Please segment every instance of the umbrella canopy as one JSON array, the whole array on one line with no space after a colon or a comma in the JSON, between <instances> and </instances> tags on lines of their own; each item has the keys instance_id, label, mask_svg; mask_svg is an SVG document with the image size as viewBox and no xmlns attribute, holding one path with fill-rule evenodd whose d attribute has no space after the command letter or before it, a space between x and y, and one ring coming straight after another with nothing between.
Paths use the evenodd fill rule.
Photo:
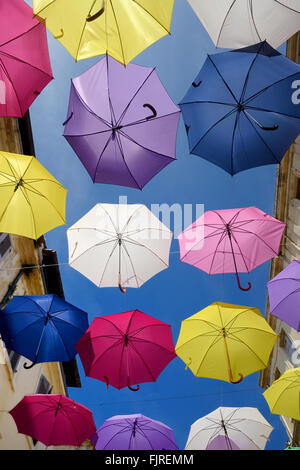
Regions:
<instances>
[{"instance_id":1,"label":"umbrella canopy","mask_svg":"<svg viewBox=\"0 0 300 470\"><path fill-rule=\"evenodd\" d=\"M282 320L289 325L293 327L296 331L300 332L300 260L293 260L287 267L271 280L267 284L270 307L270 313L274 316Z\"/></svg>"},{"instance_id":2,"label":"umbrella canopy","mask_svg":"<svg viewBox=\"0 0 300 470\"><path fill-rule=\"evenodd\" d=\"M263 394L269 406L271 413L285 416L293 418L296 420L300 420L300 368L293 368L295 369L290 369L283 373L281 377L273 382L271 385Z\"/></svg>"},{"instance_id":3,"label":"umbrella canopy","mask_svg":"<svg viewBox=\"0 0 300 470\"><path fill-rule=\"evenodd\" d=\"M279 53L265 42L263 42L246 48L208 56L203 67L182 101L180 105L188 134L190 152L203 158L219 166L232 175L247 169L264 165L279 163L290 145L300 133L300 109L292 98L295 81L300 79L300 66Z\"/></svg>"},{"instance_id":4,"label":"umbrella canopy","mask_svg":"<svg viewBox=\"0 0 300 470\"><path fill-rule=\"evenodd\" d=\"M129 386L131 390L138 390L130 386L135 384L155 381L162 371L176 356L172 337L171 326L143 313L137 310L95 318L84 335L79 341L76 346L83 364L86 375L103 381L119 389Z\"/></svg>"},{"instance_id":5,"label":"umbrella canopy","mask_svg":"<svg viewBox=\"0 0 300 470\"><path fill-rule=\"evenodd\" d=\"M274 218L255 207L207 211L187 228L178 236L180 251L180 260L202 270L208 274L229 273L235 273L239 288L243 290L248 290L252 287L250 282L247 288L241 287L238 273L249 272L263 263L278 255L281 240L286 224Z\"/></svg>"},{"instance_id":6,"label":"umbrella canopy","mask_svg":"<svg viewBox=\"0 0 300 470\"><path fill-rule=\"evenodd\" d=\"M22 117L39 94L49 82L53 79L49 56L46 31L45 26L33 17L33 10L22 0L10 0L1 2L0 9L0 116L7 116Z\"/></svg>"},{"instance_id":7,"label":"umbrella canopy","mask_svg":"<svg viewBox=\"0 0 300 470\"><path fill-rule=\"evenodd\" d=\"M188 450L263 450L273 429L273 428L265 419L256 408L245 407L241 408L224 407L220 407L211 413L199 419L192 424L185 449ZM220 446L214 445L213 442L221 444Z\"/></svg>"},{"instance_id":8,"label":"umbrella canopy","mask_svg":"<svg viewBox=\"0 0 300 470\"><path fill-rule=\"evenodd\" d=\"M139 414L133 414L131 415L118 415L106 420L103 424L90 439L96 450L177 450L178 448L175 441L172 429L167 426L163 423Z\"/></svg>"},{"instance_id":9,"label":"umbrella canopy","mask_svg":"<svg viewBox=\"0 0 300 470\"><path fill-rule=\"evenodd\" d=\"M271 328L257 308L241 306L218 302L214 303L190 317L182 321L180 333L175 349L176 353L197 377L205 377L222 380L233 383L239 383L244 377L267 367L270 354L277 339L277 335Z\"/></svg>"},{"instance_id":10,"label":"umbrella canopy","mask_svg":"<svg viewBox=\"0 0 300 470\"><path fill-rule=\"evenodd\" d=\"M169 252L173 234L146 206L138 204L127 205L101 204L99 203L67 230L69 250L69 264L99 287L119 287L123 292L126 287L138 288L157 273L167 268L169 264Z\"/></svg>"},{"instance_id":11,"label":"umbrella canopy","mask_svg":"<svg viewBox=\"0 0 300 470\"><path fill-rule=\"evenodd\" d=\"M37 239L46 232L60 225L65 224L65 210L67 190L41 165L35 157L9 153L0 151L0 231L6 233L11 233L30 238Z\"/></svg>"},{"instance_id":12,"label":"umbrella canopy","mask_svg":"<svg viewBox=\"0 0 300 470\"><path fill-rule=\"evenodd\" d=\"M116 0L84 0L33 0L33 9L38 18L46 20L46 26L76 60L80 60L107 53L123 64L127 64L136 56L159 39L169 34L174 3L174 0L158 0L154 2L147 0Z\"/></svg>"},{"instance_id":13,"label":"umbrella canopy","mask_svg":"<svg viewBox=\"0 0 300 470\"><path fill-rule=\"evenodd\" d=\"M0 332L3 340L7 348L12 350L33 361L31 366L24 365L25 369L31 367L35 364L42 362L70 361L77 353L75 345L82 336L88 327L88 318L87 313L70 304L54 294L49 295L19 296L14 296L7 306L0 313Z\"/></svg>"},{"instance_id":14,"label":"umbrella canopy","mask_svg":"<svg viewBox=\"0 0 300 470\"><path fill-rule=\"evenodd\" d=\"M103 183L108 183L142 189L147 182L167 165L176 159L176 138L180 111L170 98L159 79L155 69L132 64L125 67L107 56L94 66L71 82L71 90L67 120L65 122L64 136L76 153L94 182Z\"/></svg>"},{"instance_id":15,"label":"umbrella canopy","mask_svg":"<svg viewBox=\"0 0 300 470\"><path fill-rule=\"evenodd\" d=\"M47 395L45 394L26 395L10 412L16 424L19 433L26 434L48 446L57 445L68 445L79 446L94 433L96 429L92 414L90 410L84 406L60 394Z\"/></svg>"},{"instance_id":16,"label":"umbrella canopy","mask_svg":"<svg viewBox=\"0 0 300 470\"><path fill-rule=\"evenodd\" d=\"M300 29L300 8L298 0L210 0L208 3L201 0L188 0L191 6L208 32L216 47L225 48L237 48L251 45L258 42L265 40L276 49Z\"/></svg>"}]
</instances>

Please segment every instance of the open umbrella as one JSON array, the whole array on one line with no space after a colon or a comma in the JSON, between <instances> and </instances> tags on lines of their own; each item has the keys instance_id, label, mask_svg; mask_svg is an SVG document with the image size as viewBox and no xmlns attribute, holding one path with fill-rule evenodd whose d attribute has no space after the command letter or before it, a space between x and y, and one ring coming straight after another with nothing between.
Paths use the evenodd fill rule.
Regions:
<instances>
[{"instance_id":1,"label":"open umbrella","mask_svg":"<svg viewBox=\"0 0 300 470\"><path fill-rule=\"evenodd\" d=\"M51 295L18 296L14 296L7 306L0 313L0 332L6 347L33 361L31 366L23 365L27 369L32 367L37 363L43 362L70 361L77 353L75 345L82 336L88 327L88 318L87 313L70 304L56 295L50 294Z\"/></svg>"},{"instance_id":2,"label":"open umbrella","mask_svg":"<svg viewBox=\"0 0 300 470\"><path fill-rule=\"evenodd\" d=\"M176 137L180 111L170 98L159 79L155 69L132 64L125 67L107 56L94 66L71 82L71 91L68 112L68 117L65 123L64 136L76 153L94 182L121 185L142 189L147 182L167 165L176 159Z\"/></svg>"},{"instance_id":3,"label":"open umbrella","mask_svg":"<svg viewBox=\"0 0 300 470\"><path fill-rule=\"evenodd\" d=\"M300 133L300 107L293 102L293 87L300 78L300 66L279 53L265 42L263 42L246 48L208 56L200 72L180 104L188 135L190 153L197 155L219 166L232 175L241 171L264 165L279 163L288 148Z\"/></svg>"},{"instance_id":4,"label":"open umbrella","mask_svg":"<svg viewBox=\"0 0 300 470\"><path fill-rule=\"evenodd\" d=\"M48 446L57 445L70 445L79 446L94 433L96 429L92 414L90 410L84 406L60 394L36 394L32 395L26 395L10 412L16 424L19 433L26 434Z\"/></svg>"},{"instance_id":5,"label":"open umbrella","mask_svg":"<svg viewBox=\"0 0 300 470\"><path fill-rule=\"evenodd\" d=\"M277 339L277 335L271 328L257 308L215 302L182 322L180 332L175 349L176 353L197 377L204 377L222 380L236 384L240 382L245 377L259 370L266 368L272 350Z\"/></svg>"},{"instance_id":6,"label":"open umbrella","mask_svg":"<svg viewBox=\"0 0 300 470\"><path fill-rule=\"evenodd\" d=\"M175 441L172 429L167 426L163 423L139 414L133 414L131 415L120 415L107 419L103 424L90 439L96 450L177 450L178 448Z\"/></svg>"},{"instance_id":7,"label":"open umbrella","mask_svg":"<svg viewBox=\"0 0 300 470\"><path fill-rule=\"evenodd\" d=\"M134 392L141 387L133 388L132 385L140 383L155 381L162 371L176 355L172 338L171 326L143 313L137 310L95 318L86 332L76 345L87 376L98 379L119 389L127 386Z\"/></svg>"},{"instance_id":8,"label":"open umbrella","mask_svg":"<svg viewBox=\"0 0 300 470\"><path fill-rule=\"evenodd\" d=\"M0 151L0 231L6 233L11 233L30 238L37 239L46 232L60 225L65 224L65 210L67 190L41 165L35 157L9 153Z\"/></svg>"},{"instance_id":9,"label":"open umbrella","mask_svg":"<svg viewBox=\"0 0 300 470\"><path fill-rule=\"evenodd\" d=\"M207 30L215 45L222 48L237 48L250 45L266 39L272 47L277 48L300 29L300 8L298 0L214 0L207 1L196 0L187 0Z\"/></svg>"},{"instance_id":10,"label":"open umbrella","mask_svg":"<svg viewBox=\"0 0 300 470\"><path fill-rule=\"evenodd\" d=\"M33 17L33 10L22 0L0 1L0 116L9 116L22 117L39 94L49 82L53 79L48 50L46 30L45 26Z\"/></svg>"},{"instance_id":11,"label":"open umbrella","mask_svg":"<svg viewBox=\"0 0 300 470\"><path fill-rule=\"evenodd\" d=\"M69 250L69 264L99 287L119 287L123 292L126 287L138 288L157 273L168 268L170 247L173 234L146 206L139 204L103 204L99 203L67 230Z\"/></svg>"},{"instance_id":12,"label":"open umbrella","mask_svg":"<svg viewBox=\"0 0 300 470\"><path fill-rule=\"evenodd\" d=\"M276 276L267 283L270 307L270 313L274 316L280 319L289 325L293 327L296 331L300 332L300 260L294 260Z\"/></svg>"},{"instance_id":13,"label":"open umbrella","mask_svg":"<svg viewBox=\"0 0 300 470\"><path fill-rule=\"evenodd\" d=\"M83 0L33 0L34 13L41 19L45 19L47 27L76 60L83 59L107 53L123 64L127 64L137 55L156 41L170 33L170 29L174 0L157 0L153 1L145 0Z\"/></svg>"},{"instance_id":14,"label":"open umbrella","mask_svg":"<svg viewBox=\"0 0 300 470\"><path fill-rule=\"evenodd\" d=\"M271 413L290 417L296 420L300 421L300 368L294 368L286 371L276 380L271 385L263 394L269 406Z\"/></svg>"},{"instance_id":15,"label":"open umbrella","mask_svg":"<svg viewBox=\"0 0 300 470\"><path fill-rule=\"evenodd\" d=\"M192 424L185 449L188 450L263 450L273 429L273 428L265 419L256 408L244 407L240 408L226 407L219 407L218 409L199 419Z\"/></svg>"},{"instance_id":16,"label":"open umbrella","mask_svg":"<svg viewBox=\"0 0 300 470\"><path fill-rule=\"evenodd\" d=\"M249 281L247 289L241 286L238 273L249 272L263 263L278 255L281 240L286 224L274 218L255 207L234 209L212 210L206 212L181 233L178 237L180 252L180 260L198 268L209 274L228 273L235 273L238 285L241 290L248 290L252 287Z\"/></svg>"}]
</instances>

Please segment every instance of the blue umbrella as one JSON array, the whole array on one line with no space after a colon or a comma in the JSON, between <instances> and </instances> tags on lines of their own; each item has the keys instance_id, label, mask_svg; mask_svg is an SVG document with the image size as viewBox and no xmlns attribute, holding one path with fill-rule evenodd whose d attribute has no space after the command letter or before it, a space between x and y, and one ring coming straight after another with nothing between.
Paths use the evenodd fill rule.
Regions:
<instances>
[{"instance_id":1,"label":"blue umbrella","mask_svg":"<svg viewBox=\"0 0 300 470\"><path fill-rule=\"evenodd\" d=\"M208 56L200 72L180 104L188 136L190 152L199 156L219 166L232 175L247 169L264 165L279 163L290 145L300 133L300 108L297 97L297 89L300 77L300 66L279 53L265 41L249 47Z\"/></svg>"},{"instance_id":2,"label":"blue umbrella","mask_svg":"<svg viewBox=\"0 0 300 470\"><path fill-rule=\"evenodd\" d=\"M22 296L14 296L7 306L0 313L0 332L6 347L33 361L31 365L24 364L25 369L31 368L37 363L44 362L69 361L73 359L77 353L75 345L82 336L88 327L88 314L55 295L50 295Z\"/></svg>"}]
</instances>

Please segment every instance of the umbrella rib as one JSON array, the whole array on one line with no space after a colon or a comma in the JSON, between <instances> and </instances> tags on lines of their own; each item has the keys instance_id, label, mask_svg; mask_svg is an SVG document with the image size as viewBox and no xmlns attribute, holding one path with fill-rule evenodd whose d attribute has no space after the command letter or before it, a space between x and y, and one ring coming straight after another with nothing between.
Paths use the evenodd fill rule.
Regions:
<instances>
[{"instance_id":1,"label":"umbrella rib","mask_svg":"<svg viewBox=\"0 0 300 470\"><path fill-rule=\"evenodd\" d=\"M136 213L136 212L140 210L142 206L140 205L138 205L138 206L129 217L126 222L121 231L119 231L123 234L125 230L125 229L129 224L131 220Z\"/></svg>"},{"instance_id":2,"label":"umbrella rib","mask_svg":"<svg viewBox=\"0 0 300 470\"><path fill-rule=\"evenodd\" d=\"M215 339L210 345L207 349L207 350L203 356L197 369L197 371L195 375L198 376L200 370L205 359L207 358L208 354L212 348L216 345L217 342L221 340L221 336L219 336L215 338Z\"/></svg>"},{"instance_id":3,"label":"umbrella rib","mask_svg":"<svg viewBox=\"0 0 300 470\"><path fill-rule=\"evenodd\" d=\"M27 193L26 195L25 187L24 189L21 185L20 188L20 189L23 195L26 200L31 212L33 222L34 234L36 238L37 236L37 232L36 223L32 207L29 199Z\"/></svg>"},{"instance_id":4,"label":"umbrella rib","mask_svg":"<svg viewBox=\"0 0 300 470\"><path fill-rule=\"evenodd\" d=\"M148 437L143 430L138 424L139 423L136 423L136 427L138 431L139 431L141 435L143 435L148 442L150 446L151 450L154 450L151 442ZM152 431L152 428L151 429Z\"/></svg>"},{"instance_id":5,"label":"umbrella rib","mask_svg":"<svg viewBox=\"0 0 300 470\"><path fill-rule=\"evenodd\" d=\"M140 243L136 241L132 240L128 238L126 241L126 243L130 243L134 245L140 246L140 247L144 248L149 251L157 258L167 267L169 266L160 256L148 247L147 246ZM123 244L124 246L124 243Z\"/></svg>"},{"instance_id":6,"label":"umbrella rib","mask_svg":"<svg viewBox=\"0 0 300 470\"><path fill-rule=\"evenodd\" d=\"M2 68L9 81L10 82L15 94L19 108L20 113L23 114L23 112L19 98L19 97L16 90L13 82L10 77L1 57L0 56L0 60Z\"/></svg>"},{"instance_id":7,"label":"umbrella rib","mask_svg":"<svg viewBox=\"0 0 300 470\"><path fill-rule=\"evenodd\" d=\"M80 50L81 44L83 37L83 36L85 32L86 24L87 24L86 19L89 15L92 9L96 2L96 0L94 0L90 8L88 13L86 14L84 19L83 26L78 43L78 45L76 53L76 62L78 59L78 55Z\"/></svg>"},{"instance_id":8,"label":"umbrella rib","mask_svg":"<svg viewBox=\"0 0 300 470\"><path fill-rule=\"evenodd\" d=\"M233 92L224 78L220 72L216 65L212 59L210 55L208 55L208 58L213 65L213 66L224 83L224 84L228 90L231 95L234 99L237 105L239 103L238 99L235 96Z\"/></svg>"},{"instance_id":9,"label":"umbrella rib","mask_svg":"<svg viewBox=\"0 0 300 470\"><path fill-rule=\"evenodd\" d=\"M135 271L134 266L124 241L123 241L122 245L129 259L130 264L132 268L133 272L136 282L137 286L139 287L138 277ZM127 282L128 280L129 279L131 278L127 278Z\"/></svg>"},{"instance_id":10,"label":"umbrella rib","mask_svg":"<svg viewBox=\"0 0 300 470\"><path fill-rule=\"evenodd\" d=\"M255 236L262 242L272 251L277 255L276 251L262 238L256 233L249 230L244 230L240 228L239 227L240 232L237 231L236 229L232 230L232 234L234 237L234 232L240 233L245 233L250 234ZM273 222L272 220L271 222ZM275 221L274 222L275 224Z\"/></svg>"},{"instance_id":11,"label":"umbrella rib","mask_svg":"<svg viewBox=\"0 0 300 470\"><path fill-rule=\"evenodd\" d=\"M232 238L233 238L236 243L237 246L243 261L246 269L249 275L249 269L245 259L246 258L242 252L241 247L240 249L239 243L238 243L233 231L231 231ZM234 250L233 252L233 257L234 255Z\"/></svg>"},{"instance_id":12,"label":"umbrella rib","mask_svg":"<svg viewBox=\"0 0 300 470\"><path fill-rule=\"evenodd\" d=\"M256 32L258 37L259 41L262 41L262 39L259 33L255 20L254 15L253 2L254 1L250 0L248 4L252 21Z\"/></svg>"},{"instance_id":13,"label":"umbrella rib","mask_svg":"<svg viewBox=\"0 0 300 470\"><path fill-rule=\"evenodd\" d=\"M187 251L181 259L182 260L192 251L194 250L198 243L200 243L203 239L203 241L207 239L218 235L222 235L224 232L224 228L222 227L223 228L209 227L211 228L216 228L216 231L209 234L209 235L202 237L204 238L200 240L195 243L196 244L192 246L192 248ZM197 225L196 227L192 227L187 229L184 231L185 233L191 230L193 230L197 229ZM210 227L206 223L205 226ZM220 231L221 229L221 233Z\"/></svg>"},{"instance_id":14,"label":"umbrella rib","mask_svg":"<svg viewBox=\"0 0 300 470\"><path fill-rule=\"evenodd\" d=\"M273 0L277 3L285 8L287 8L289 10L299 14L300 12L300 11L296 10L292 8L287 5L285 5L281 2L278 0Z\"/></svg>"},{"instance_id":15,"label":"umbrella rib","mask_svg":"<svg viewBox=\"0 0 300 470\"><path fill-rule=\"evenodd\" d=\"M117 26L118 35L120 43L122 55L124 64L126 63L126 61L124 53L123 45L120 31L119 26L117 19L117 18L113 4L113 0L109 0L112 10L115 21L116 26Z\"/></svg>"},{"instance_id":16,"label":"umbrella rib","mask_svg":"<svg viewBox=\"0 0 300 470\"><path fill-rule=\"evenodd\" d=\"M216 104L220 105L229 106L236 108L236 103L230 103L220 102L208 100L194 100L196 101L180 102L180 106L184 106L192 104ZM174 114L173 112L172 114Z\"/></svg>"},{"instance_id":17,"label":"umbrella rib","mask_svg":"<svg viewBox=\"0 0 300 470\"><path fill-rule=\"evenodd\" d=\"M298 292L300 292L300 287L297 288L289 293L286 297L282 298L274 307L272 310L273 313L274 309L277 309L280 304L286 300L292 295ZM275 314L274 316L276 316ZM280 282L280 279L279 280Z\"/></svg>"},{"instance_id":18,"label":"umbrella rib","mask_svg":"<svg viewBox=\"0 0 300 470\"><path fill-rule=\"evenodd\" d=\"M129 342L128 344L134 351L139 358L140 358L152 379L155 383L156 380L152 373L152 372L149 366L144 359L140 353L135 347L132 343L133 342Z\"/></svg>"},{"instance_id":19,"label":"umbrella rib","mask_svg":"<svg viewBox=\"0 0 300 470\"><path fill-rule=\"evenodd\" d=\"M146 339L142 338L135 338L133 339L131 338L130 337L131 341L138 343L148 343L152 345L154 345L168 352L169 353L174 354L174 351L171 350L151 340ZM130 335L131 337L133 336L131 335Z\"/></svg>"},{"instance_id":20,"label":"umbrella rib","mask_svg":"<svg viewBox=\"0 0 300 470\"><path fill-rule=\"evenodd\" d=\"M134 0L137 5L143 10L146 11L147 14L155 20L155 22L159 24L167 33L168 34L170 34L170 31L163 26L163 24L161 24L161 22L156 19L149 11L140 4L138 3Z\"/></svg>"},{"instance_id":21,"label":"umbrella rib","mask_svg":"<svg viewBox=\"0 0 300 470\"><path fill-rule=\"evenodd\" d=\"M108 239L104 241L97 243L89 247L79 255L72 261L68 264L73 265L71 264L75 262L73 261L76 261L82 256L88 252L90 250L96 247L104 245L108 243L112 243L115 239L114 238L112 239ZM74 230L76 230L75 228Z\"/></svg>"},{"instance_id":22,"label":"umbrella rib","mask_svg":"<svg viewBox=\"0 0 300 470\"><path fill-rule=\"evenodd\" d=\"M217 46L218 48L218 46L223 29L227 19L232 9L236 2L236 0L233 0L225 15L224 19L220 28L220 31L218 35L217 42L216 41Z\"/></svg>"},{"instance_id":23,"label":"umbrella rib","mask_svg":"<svg viewBox=\"0 0 300 470\"><path fill-rule=\"evenodd\" d=\"M263 42L262 42L259 47L255 54L255 55L248 70L243 87L242 91L240 96L239 103L242 103L243 100L245 95L249 79L252 69L259 55L261 50L263 47L265 43Z\"/></svg>"},{"instance_id":24,"label":"umbrella rib","mask_svg":"<svg viewBox=\"0 0 300 470\"><path fill-rule=\"evenodd\" d=\"M23 36L30 32L34 29L40 26L40 22L37 22L37 23L27 30L23 32L17 36L15 36L9 40L1 44L0 43L0 48L12 42L13 42Z\"/></svg>"},{"instance_id":25,"label":"umbrella rib","mask_svg":"<svg viewBox=\"0 0 300 470\"><path fill-rule=\"evenodd\" d=\"M230 156L230 160L231 174L235 174L233 172L233 159L234 147L234 143L236 132L236 131L240 116L240 112L238 111L236 114L236 116L233 131L232 136L231 151Z\"/></svg>"},{"instance_id":26,"label":"umbrella rib","mask_svg":"<svg viewBox=\"0 0 300 470\"><path fill-rule=\"evenodd\" d=\"M149 122L150 121L146 119L148 118L144 118L137 121L122 125L122 129L137 125L142 124ZM180 114L180 110L176 111L175 111L168 114L158 116L151 118L151 122L154 121L156 121L160 119L172 116L178 114ZM122 132L122 130L120 130L120 132L123 136L128 137L126 133Z\"/></svg>"},{"instance_id":27,"label":"umbrella rib","mask_svg":"<svg viewBox=\"0 0 300 470\"><path fill-rule=\"evenodd\" d=\"M266 365L263 361L249 345L245 342L239 338L235 336L235 334L231 332L229 337L230 339L239 343L242 343L246 348L250 350L253 354L264 367L267 367L267 363Z\"/></svg>"},{"instance_id":28,"label":"umbrella rib","mask_svg":"<svg viewBox=\"0 0 300 470\"><path fill-rule=\"evenodd\" d=\"M156 324L149 324L141 327L137 329L130 332L130 336L133 337L135 337L136 334L138 334L145 329L153 327L159 327L170 328L170 325L169 325L165 323L158 323L160 324L154 323Z\"/></svg>"},{"instance_id":29,"label":"umbrella rib","mask_svg":"<svg viewBox=\"0 0 300 470\"><path fill-rule=\"evenodd\" d=\"M111 130L111 124L102 117L95 113L89 106L82 98L78 92L73 82L72 83L73 87L76 95L78 99L82 104L85 109L92 115L102 122L103 123L110 129L107 130Z\"/></svg>"},{"instance_id":30,"label":"umbrella rib","mask_svg":"<svg viewBox=\"0 0 300 470\"><path fill-rule=\"evenodd\" d=\"M54 77L43 70L24 60L18 57L12 55L6 52L1 51L1 45L0 48L0 55L10 58L16 61L26 65L42 73L52 79Z\"/></svg>"},{"instance_id":31,"label":"umbrella rib","mask_svg":"<svg viewBox=\"0 0 300 470\"><path fill-rule=\"evenodd\" d=\"M226 236L226 232L224 229L223 235L222 233L214 251L211 263L208 274L210 275L213 267L214 262L216 257L217 251L222 241L227 239ZM199 263L197 262L202 261L200 260L196 262Z\"/></svg>"},{"instance_id":32,"label":"umbrella rib","mask_svg":"<svg viewBox=\"0 0 300 470\"><path fill-rule=\"evenodd\" d=\"M100 163L102 157L104 153L108 147L109 144L111 143L113 134L111 132L111 134L108 139L100 153L98 161L94 171L93 182L94 184L95 182L96 176Z\"/></svg>"},{"instance_id":33,"label":"umbrella rib","mask_svg":"<svg viewBox=\"0 0 300 470\"><path fill-rule=\"evenodd\" d=\"M65 219L63 216L50 200L43 194L39 191L37 190L27 183L24 183L28 186L26 188L24 185L24 190L28 191L34 194L39 196L44 199L52 206L56 213L60 216L61 220L65 223ZM28 202L29 204L29 200L28 198Z\"/></svg>"},{"instance_id":34,"label":"umbrella rib","mask_svg":"<svg viewBox=\"0 0 300 470\"><path fill-rule=\"evenodd\" d=\"M254 446L258 449L260 450L260 448L251 437L249 437L246 433L242 431L238 428L234 428L230 423L228 424L227 425L228 429L231 430L236 431L242 434L250 441L251 441Z\"/></svg>"},{"instance_id":35,"label":"umbrella rib","mask_svg":"<svg viewBox=\"0 0 300 470\"><path fill-rule=\"evenodd\" d=\"M101 284L107 268L112 256L115 251L115 250L118 245L118 240L117 240L114 247L112 249L106 263L102 273L102 275L99 282L99 288Z\"/></svg>"},{"instance_id":36,"label":"umbrella rib","mask_svg":"<svg viewBox=\"0 0 300 470\"><path fill-rule=\"evenodd\" d=\"M76 428L73 423L69 415L65 411L62 406L61 411L61 412L70 423L74 433L75 437L77 441L77 444L79 447L82 442L79 438ZM81 415L83 419L83 417L85 416Z\"/></svg>"},{"instance_id":37,"label":"umbrella rib","mask_svg":"<svg viewBox=\"0 0 300 470\"><path fill-rule=\"evenodd\" d=\"M272 113L278 115L276 114L282 115L282 116L291 118L300 119L300 116L292 115L293 114L288 114L281 112L268 109L265 109L260 107L250 106L246 105L245 108L254 110L261 111L268 113Z\"/></svg>"},{"instance_id":38,"label":"umbrella rib","mask_svg":"<svg viewBox=\"0 0 300 470\"><path fill-rule=\"evenodd\" d=\"M63 338L55 324L50 320L52 326L55 330L57 334L57 335L60 339L67 355L69 358L71 357L70 361L72 358L72 354L70 354L68 347L67 347Z\"/></svg>"},{"instance_id":39,"label":"umbrella rib","mask_svg":"<svg viewBox=\"0 0 300 470\"><path fill-rule=\"evenodd\" d=\"M247 106L247 103L266 91L267 90L273 86L277 85L277 84L289 79L290 78L299 74L299 72L296 72L283 78L279 80L278 80L262 89L263 90L260 90L248 98L243 102L243 106Z\"/></svg>"},{"instance_id":40,"label":"umbrella rib","mask_svg":"<svg viewBox=\"0 0 300 470\"><path fill-rule=\"evenodd\" d=\"M144 146L138 142L130 136L127 134L120 131L120 135L121 133L123 137L134 143L140 147L146 150L156 154L163 157L173 160L174 160L174 157L172 157L169 155L163 154L154 150L152 150Z\"/></svg>"},{"instance_id":41,"label":"umbrella rib","mask_svg":"<svg viewBox=\"0 0 300 470\"><path fill-rule=\"evenodd\" d=\"M127 163L125 157L125 153L124 153L122 144L120 136L117 133L116 138L116 140L121 154L122 158L127 169L132 178L140 190L141 189L142 189L141 185L138 182L134 176Z\"/></svg>"}]
</instances>

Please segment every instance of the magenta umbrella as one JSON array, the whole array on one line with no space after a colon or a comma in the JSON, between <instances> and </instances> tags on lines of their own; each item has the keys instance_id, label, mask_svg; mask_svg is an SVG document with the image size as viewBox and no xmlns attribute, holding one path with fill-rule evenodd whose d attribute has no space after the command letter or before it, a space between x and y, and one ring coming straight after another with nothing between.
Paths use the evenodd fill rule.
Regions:
<instances>
[{"instance_id":1,"label":"magenta umbrella","mask_svg":"<svg viewBox=\"0 0 300 470\"><path fill-rule=\"evenodd\" d=\"M176 159L176 137L180 111L170 98L160 80L154 68L130 64L125 67L107 55L90 69L72 81L67 119L65 123L64 136L79 158L91 177L94 183L105 183L125 186L142 189L144 185L167 165Z\"/></svg>"},{"instance_id":2,"label":"magenta umbrella","mask_svg":"<svg viewBox=\"0 0 300 470\"><path fill-rule=\"evenodd\" d=\"M79 446L88 438L95 433L96 429L91 411L84 406L60 394L35 394L25 396L10 412L17 426L19 432L30 436L48 446L55 445L70 445Z\"/></svg>"},{"instance_id":3,"label":"magenta umbrella","mask_svg":"<svg viewBox=\"0 0 300 470\"><path fill-rule=\"evenodd\" d=\"M39 94L48 83L53 79L50 62L48 48L46 30L44 25L34 18L32 9L22 0L9 0L0 2L0 116L7 116L22 117Z\"/></svg>"},{"instance_id":4,"label":"magenta umbrella","mask_svg":"<svg viewBox=\"0 0 300 470\"><path fill-rule=\"evenodd\" d=\"M139 383L155 381L161 372L176 355L171 332L171 326L137 310L95 318L86 332L76 345L76 349L78 350L86 375L102 381L119 389L127 387L134 391L139 390L139 384L135 389L131 386Z\"/></svg>"},{"instance_id":5,"label":"magenta umbrella","mask_svg":"<svg viewBox=\"0 0 300 470\"><path fill-rule=\"evenodd\" d=\"M212 210L205 213L178 236L180 251L180 260L196 267L209 274L228 273L235 273L239 288L246 291L252 287L249 281L247 289L241 286L238 273L247 273L263 263L278 255L281 240L286 224L274 218L255 207L235 209Z\"/></svg>"}]
</instances>

